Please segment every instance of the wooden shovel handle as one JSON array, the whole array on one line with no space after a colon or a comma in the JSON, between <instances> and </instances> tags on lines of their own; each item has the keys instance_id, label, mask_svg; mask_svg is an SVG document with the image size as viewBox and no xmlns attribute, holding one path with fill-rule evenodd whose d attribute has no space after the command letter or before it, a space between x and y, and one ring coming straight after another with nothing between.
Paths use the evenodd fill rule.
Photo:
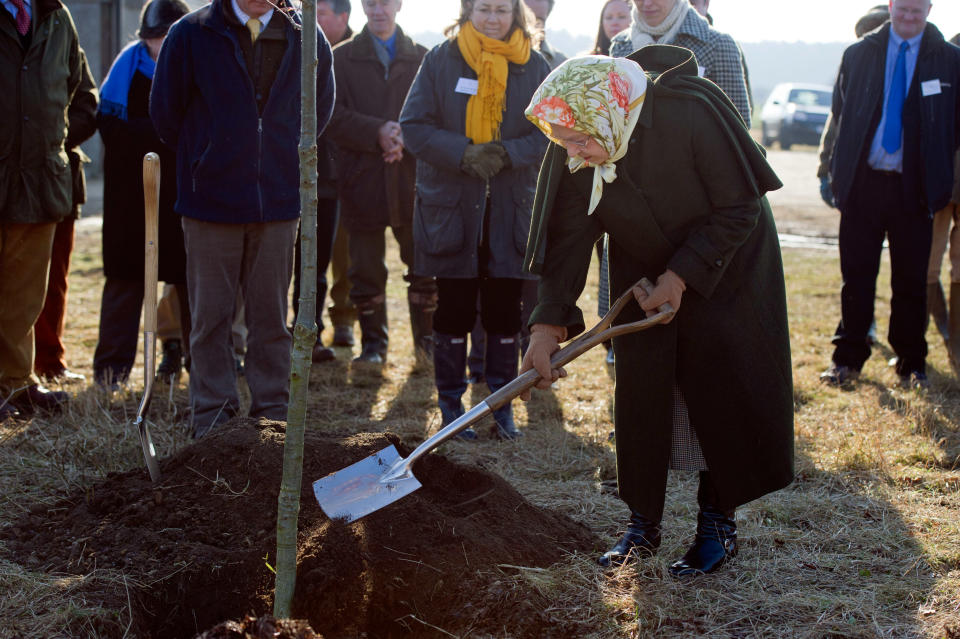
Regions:
<instances>
[{"instance_id":1,"label":"wooden shovel handle","mask_svg":"<svg viewBox=\"0 0 960 639\"><path fill-rule=\"evenodd\" d=\"M144 280L144 331L155 334L157 329L157 293L158 271L158 230L160 171L160 159L156 153L150 152L143 157L143 172L145 219L145 257Z\"/></svg>"}]
</instances>

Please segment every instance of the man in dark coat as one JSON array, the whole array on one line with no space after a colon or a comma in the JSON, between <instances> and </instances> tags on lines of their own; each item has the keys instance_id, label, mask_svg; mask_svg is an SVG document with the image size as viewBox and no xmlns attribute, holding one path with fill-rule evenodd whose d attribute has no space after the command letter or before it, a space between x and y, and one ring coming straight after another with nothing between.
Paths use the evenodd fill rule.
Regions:
<instances>
[{"instance_id":1,"label":"man in dark coat","mask_svg":"<svg viewBox=\"0 0 960 639\"><path fill-rule=\"evenodd\" d=\"M101 300L98 338L93 357L94 381L103 388L114 388L126 382L135 362L144 292L144 261L145 219L143 173L143 157L148 152L158 153L161 170L158 217L158 280L174 285L180 302L180 329L189 336L188 292L186 286L186 260L182 227L174 209L177 178L175 152L159 139L149 115L149 99L157 56L170 26L190 11L183 0L149 0L142 9L137 41L124 48L112 65L102 87L102 101L97 117L98 128L104 145L104 187L102 247L105 280ZM160 373L163 377L171 357L168 340L163 340L164 362Z\"/></svg>"},{"instance_id":2,"label":"man in dark coat","mask_svg":"<svg viewBox=\"0 0 960 639\"><path fill-rule=\"evenodd\" d=\"M67 133L67 110L80 87L84 69L76 30L69 10L58 0L36 0L30 3L12 0L4 2L0 15L0 133L0 291L0 420L37 409L56 410L69 398L66 393L45 389L34 374L35 350L33 328L44 303L53 238L57 224L72 211L72 181L65 141Z\"/></svg>"},{"instance_id":3,"label":"man in dark coat","mask_svg":"<svg viewBox=\"0 0 960 639\"><path fill-rule=\"evenodd\" d=\"M839 242L843 287L841 293L841 320L834 335L832 364L821 376L822 381L835 386L856 378L871 351L868 333L873 316L876 282L884 238L890 243L892 293L889 342L897 356L896 369L901 387L926 387L926 275L932 235L932 215L949 203L953 184L953 156L960 140L960 50L946 42L937 28L927 22L931 0L891 0L890 22L849 47L844 53L834 92L832 115L839 128L831 162L831 183L837 208L841 211Z\"/></svg>"},{"instance_id":4,"label":"man in dark coat","mask_svg":"<svg viewBox=\"0 0 960 639\"><path fill-rule=\"evenodd\" d=\"M358 308L362 347L358 361L382 363L387 355L388 335L384 230L389 226L399 245L401 258L408 269L403 278L408 282L407 296L415 349L432 354L432 316L436 303L436 285L432 278L413 275L413 238L412 223L416 163L413 157L405 150L398 120L403 104L426 50L407 36L396 24L396 15L401 7L401 0L383 0L362 5L369 21L360 33L335 48L334 65L337 81L336 105L329 129L330 136L337 146L338 187L342 223L349 232L351 301Z\"/></svg>"},{"instance_id":5,"label":"man in dark coat","mask_svg":"<svg viewBox=\"0 0 960 639\"><path fill-rule=\"evenodd\" d=\"M251 393L250 416L284 420L287 413L292 339L287 327L288 293L293 261L293 247L300 216L299 172L301 23L299 15L285 1L277 8L265 0L216 0L175 23L160 53L150 103L150 115L162 140L177 150L177 211L182 217L186 250L191 326L190 394L194 437L200 437L239 412L240 404L230 334L238 291L242 293L246 323L249 333L244 373ZM317 104L318 135L326 125L333 105L334 89L329 45L317 26L307 26L318 31Z\"/></svg>"},{"instance_id":6,"label":"man in dark coat","mask_svg":"<svg viewBox=\"0 0 960 639\"><path fill-rule=\"evenodd\" d=\"M346 249L346 231L340 231L336 186L335 148L329 138L329 129L318 141L317 270L316 314L315 319L318 329L317 340L312 351L312 361L317 364L335 359L335 352L322 343L324 299L328 291L327 269L333 261L333 284L329 291L331 298L330 318L334 326L333 344L339 346L353 346L352 326L356 311L349 299L349 282L347 278L348 256ZM350 0L319 0L317 4L317 21L332 47L352 37L353 33L348 24L350 9ZM301 243L299 232L295 246L294 283L292 300L295 314L299 312ZM337 243L342 245L337 253Z\"/></svg>"},{"instance_id":7,"label":"man in dark coat","mask_svg":"<svg viewBox=\"0 0 960 639\"><path fill-rule=\"evenodd\" d=\"M68 129L65 147L69 157L72 182L72 209L70 214L57 224L53 242L45 302L34 328L36 352L34 370L37 375L46 380L81 382L86 379L83 375L69 370L65 356L65 348L63 343L70 259L74 245L74 228L76 220L80 218L81 206L86 200L86 183L83 164L90 161L79 145L96 133L97 90L84 53L81 48L83 74L81 83L68 109Z\"/></svg>"},{"instance_id":8,"label":"man in dark coat","mask_svg":"<svg viewBox=\"0 0 960 639\"><path fill-rule=\"evenodd\" d=\"M781 185L728 100L715 85L697 77L697 61L687 49L652 44L628 56L656 79L648 82L639 117L613 182L605 185L595 212L586 215L594 188L594 171L569 172L565 149L552 144L541 169L525 265L540 276L539 302L531 317L531 342L523 367L541 370L543 388L554 378L548 360L561 336L572 337L584 329L583 314L575 304L584 287L594 243L605 232L609 234L610 289L618 295L643 277L659 283L643 308L657 309L668 275L686 285L673 304L679 311L670 323L613 339L616 356L615 419L619 494L631 509L631 523L621 541L600 559L603 566L626 561L635 554L654 553L659 545L668 467L675 467L677 391L683 396L707 472L701 472L697 536L693 548L670 569L677 576L714 571L736 550L735 507L790 484L793 476L793 390L784 280L776 229L764 193ZM639 305L629 304L617 318L617 324L639 321L645 314Z\"/></svg>"}]
</instances>

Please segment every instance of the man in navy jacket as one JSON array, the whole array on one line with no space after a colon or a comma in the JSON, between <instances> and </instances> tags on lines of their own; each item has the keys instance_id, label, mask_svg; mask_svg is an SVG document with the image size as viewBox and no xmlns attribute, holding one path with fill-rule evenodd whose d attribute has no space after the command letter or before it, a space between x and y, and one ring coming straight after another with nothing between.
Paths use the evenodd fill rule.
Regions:
<instances>
[{"instance_id":1,"label":"man in navy jacket","mask_svg":"<svg viewBox=\"0 0 960 639\"><path fill-rule=\"evenodd\" d=\"M839 127L831 165L832 187L841 216L839 238L843 286L841 294L842 318L833 339L835 346L832 365L820 376L823 382L838 385L857 377L871 350L867 336L873 315L876 281L884 239L889 240L892 290L889 342L897 356L896 370L902 387L926 387L926 275L931 239L933 212L942 209L951 198L954 154L960 140L960 49L946 42L935 26L927 23L931 0L890 0L890 22L845 50L834 92L833 117Z\"/></svg>"},{"instance_id":2,"label":"man in navy jacket","mask_svg":"<svg viewBox=\"0 0 960 639\"><path fill-rule=\"evenodd\" d=\"M238 289L242 295L249 334L245 370L251 396L250 417L286 419L291 338L286 326L287 294L292 270L293 247L300 215L298 142L300 131L300 17L281 0L279 10L264 0L216 0L174 24L160 53L150 101L150 113L160 137L177 152L177 212L182 216L187 257L187 276L192 320L190 390L194 438L239 413L239 402L230 333ZM334 98L331 48L318 29L317 115L319 133L329 120Z\"/></svg>"}]
</instances>

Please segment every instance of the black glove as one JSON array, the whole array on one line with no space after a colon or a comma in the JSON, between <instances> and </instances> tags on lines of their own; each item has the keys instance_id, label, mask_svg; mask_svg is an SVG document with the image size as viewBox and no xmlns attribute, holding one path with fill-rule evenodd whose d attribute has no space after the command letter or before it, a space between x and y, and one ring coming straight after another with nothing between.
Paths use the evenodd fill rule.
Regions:
<instances>
[{"instance_id":1,"label":"black glove","mask_svg":"<svg viewBox=\"0 0 960 639\"><path fill-rule=\"evenodd\" d=\"M470 176L488 180L509 165L509 158L503 145L498 142L471 144L466 147L460 165L462 170Z\"/></svg>"},{"instance_id":2,"label":"black glove","mask_svg":"<svg viewBox=\"0 0 960 639\"><path fill-rule=\"evenodd\" d=\"M820 194L823 201L831 208L835 208L835 203L829 176L820 177Z\"/></svg>"}]
</instances>

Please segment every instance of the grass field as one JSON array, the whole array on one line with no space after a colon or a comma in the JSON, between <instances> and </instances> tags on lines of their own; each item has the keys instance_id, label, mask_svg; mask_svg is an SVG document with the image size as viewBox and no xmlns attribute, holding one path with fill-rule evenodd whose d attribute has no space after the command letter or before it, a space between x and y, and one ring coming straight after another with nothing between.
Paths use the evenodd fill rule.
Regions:
<instances>
[{"instance_id":1,"label":"grass field","mask_svg":"<svg viewBox=\"0 0 960 639\"><path fill-rule=\"evenodd\" d=\"M502 567L501 583L534 586L541 605L584 637L960 637L960 389L950 373L942 340L929 329L931 389L922 392L893 389L896 375L885 363L892 354L883 345L868 362L858 385L842 389L822 387L817 375L829 362L831 335L838 317L840 277L834 252L787 249L785 254L795 381L797 480L791 487L740 508L741 554L722 573L679 584L665 570L691 540L695 514L695 479L677 474L669 484L662 550L655 559L605 576L590 555L567 556L549 570ZM440 452L502 475L534 504L559 511L588 526L610 544L624 527L628 509L619 500L600 491L600 481L615 476L613 448L606 438L612 427L612 378L599 348L576 361L552 393L536 393L530 405L517 404L518 423L528 434L520 443L501 443L484 435L478 443L449 443ZM0 424L0 521L4 526L39 503L49 504L78 489L94 491L98 478L142 465L136 433L129 427L142 387L142 373L137 373L127 391L110 396L82 385L66 387L77 395L66 415ZM398 258L392 251L390 288L391 338L389 360L381 375L350 367L348 349L338 349L338 361L312 368L308 422L311 428L350 431L392 430L414 443L440 427L429 369L413 360ZM129 623L130 609L122 603L132 577L103 569L78 577L43 573L44 557L11 555L0 545L0 637L96 636L95 628L111 628L120 637ZM91 226L79 232L73 263L66 341L72 367L89 375L96 338L102 275L99 232ZM188 442L182 417L187 401L184 378L172 393L154 399L154 432L161 456L171 455ZM883 339L888 315L889 268L885 260L878 289L877 317ZM596 269L581 302L587 312L595 308Z\"/></svg>"}]
</instances>

